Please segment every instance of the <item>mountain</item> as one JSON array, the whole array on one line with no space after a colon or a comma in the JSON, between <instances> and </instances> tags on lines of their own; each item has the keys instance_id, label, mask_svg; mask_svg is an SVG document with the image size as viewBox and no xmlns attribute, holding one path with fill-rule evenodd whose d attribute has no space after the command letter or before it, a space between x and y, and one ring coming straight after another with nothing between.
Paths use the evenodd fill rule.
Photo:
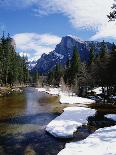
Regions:
<instances>
[{"instance_id":1,"label":"mountain","mask_svg":"<svg viewBox=\"0 0 116 155\"><path fill-rule=\"evenodd\" d=\"M28 64L27 65L29 70L31 70L36 66L37 62L38 61L28 61Z\"/></svg>"},{"instance_id":2,"label":"mountain","mask_svg":"<svg viewBox=\"0 0 116 155\"><path fill-rule=\"evenodd\" d=\"M41 73L45 73L54 68L56 64L60 64L64 65L69 57L70 60L72 57L74 47L76 47L78 50L81 60L81 61L85 61L88 62L89 58L89 51L91 46L94 45L95 49L95 53L97 54L100 50L101 42L87 41L83 41L79 38L75 36L68 35L68 36L63 37L60 43L57 45L56 46L55 50L51 52L48 54L43 54L41 57L37 62L37 63L33 69L32 69L33 71L37 70ZM109 50L111 50L112 44L108 42L106 43Z\"/></svg>"}]
</instances>

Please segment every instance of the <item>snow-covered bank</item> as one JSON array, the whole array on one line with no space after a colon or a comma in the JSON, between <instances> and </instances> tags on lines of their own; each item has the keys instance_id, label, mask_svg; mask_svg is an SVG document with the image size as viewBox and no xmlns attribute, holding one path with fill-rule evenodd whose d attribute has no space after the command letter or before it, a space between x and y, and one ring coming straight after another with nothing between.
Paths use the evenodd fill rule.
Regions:
<instances>
[{"instance_id":1,"label":"snow-covered bank","mask_svg":"<svg viewBox=\"0 0 116 155\"><path fill-rule=\"evenodd\" d=\"M34 88L39 92L46 92L46 88Z\"/></svg>"},{"instance_id":2,"label":"snow-covered bank","mask_svg":"<svg viewBox=\"0 0 116 155\"><path fill-rule=\"evenodd\" d=\"M116 121L116 114L109 114L104 116L106 116L106 117L115 121Z\"/></svg>"},{"instance_id":3,"label":"snow-covered bank","mask_svg":"<svg viewBox=\"0 0 116 155\"><path fill-rule=\"evenodd\" d=\"M58 96L60 94L61 90L60 88L50 88L47 90L46 88L46 93L51 94L49 95L54 95Z\"/></svg>"},{"instance_id":4,"label":"snow-covered bank","mask_svg":"<svg viewBox=\"0 0 116 155\"><path fill-rule=\"evenodd\" d=\"M65 147L65 149L64 149L57 154L60 155L99 155L97 154L102 155L116 155L116 126L112 126L112 127L105 128L97 130L94 134L90 135L89 137L84 140L76 142L71 143L67 143Z\"/></svg>"},{"instance_id":5,"label":"snow-covered bank","mask_svg":"<svg viewBox=\"0 0 116 155\"><path fill-rule=\"evenodd\" d=\"M73 137L73 133L76 131L79 126L83 126L82 125L87 123L87 118L92 115L94 115L96 111L92 109L88 108L80 107L67 107L69 108L65 108L63 113L48 124L46 128L46 131L53 135L53 136L63 138L69 138Z\"/></svg>"},{"instance_id":6,"label":"snow-covered bank","mask_svg":"<svg viewBox=\"0 0 116 155\"><path fill-rule=\"evenodd\" d=\"M77 103L82 104L90 104L95 103L95 100L90 99L81 97L79 97L71 93L67 92L62 92L60 88L47 88L49 89L45 88L36 88L37 91L41 92L45 92L49 94L55 96L53 95L61 97L60 98L60 103L65 104L79 104Z\"/></svg>"},{"instance_id":7,"label":"snow-covered bank","mask_svg":"<svg viewBox=\"0 0 116 155\"><path fill-rule=\"evenodd\" d=\"M65 103L68 104L78 104L76 103L83 104L90 104L95 103L95 101L90 99L76 96L70 96L65 94L61 94L60 97L60 103L65 104Z\"/></svg>"}]
</instances>

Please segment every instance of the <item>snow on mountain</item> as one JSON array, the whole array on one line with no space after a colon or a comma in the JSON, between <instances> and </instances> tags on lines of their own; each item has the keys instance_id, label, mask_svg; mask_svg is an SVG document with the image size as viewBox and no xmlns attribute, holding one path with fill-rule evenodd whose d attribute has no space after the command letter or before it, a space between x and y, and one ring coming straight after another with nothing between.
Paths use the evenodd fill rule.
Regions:
<instances>
[{"instance_id":1,"label":"snow on mountain","mask_svg":"<svg viewBox=\"0 0 116 155\"><path fill-rule=\"evenodd\" d=\"M27 65L28 65L28 69L31 70L36 66L37 62L35 61L29 61Z\"/></svg>"},{"instance_id":2,"label":"snow on mountain","mask_svg":"<svg viewBox=\"0 0 116 155\"><path fill-rule=\"evenodd\" d=\"M64 56L58 53L54 52L54 56L55 55L61 59L65 58L64 57Z\"/></svg>"},{"instance_id":3,"label":"snow on mountain","mask_svg":"<svg viewBox=\"0 0 116 155\"><path fill-rule=\"evenodd\" d=\"M81 60L81 61L85 61L88 62L89 58L89 51L91 46L94 45L95 49L95 51L97 54L100 50L101 42L85 41L84 41L77 37L75 36L69 35L64 37L63 37L60 43L57 45L56 46L55 50L51 52L48 54L43 54L39 60L38 59L36 66L32 69L34 70L32 71L37 70L42 73L45 73L53 69L56 65L57 64L62 64L62 65L66 64L67 59L71 59L72 57L74 47L76 47L78 50ZM107 43L108 49L111 50L112 45L111 43Z\"/></svg>"}]
</instances>

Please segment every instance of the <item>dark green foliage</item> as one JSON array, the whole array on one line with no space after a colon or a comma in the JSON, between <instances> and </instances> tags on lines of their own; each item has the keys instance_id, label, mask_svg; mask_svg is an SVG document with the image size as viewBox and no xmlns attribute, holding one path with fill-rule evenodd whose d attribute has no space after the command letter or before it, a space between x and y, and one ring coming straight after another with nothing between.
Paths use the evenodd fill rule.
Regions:
<instances>
[{"instance_id":1,"label":"dark green foliage","mask_svg":"<svg viewBox=\"0 0 116 155\"><path fill-rule=\"evenodd\" d=\"M79 57L78 52L76 48L74 48L73 55L71 60L68 59L63 71L62 69L62 73L58 64L53 71L49 73L48 79L49 83L48 81L49 84L58 85L59 81L60 83L60 78L63 77L66 85L72 89L75 93L81 96L85 96L86 93L84 92L87 92L87 87L99 87L97 86L107 87L108 93L111 94L110 91L110 90L115 89L116 91L116 45L114 44L113 44L111 52L110 50L109 52L105 42L103 41L100 48L99 53L98 52L96 56L94 52L94 47L91 47L90 51L90 55L89 64L88 64L81 62Z\"/></svg>"},{"instance_id":2,"label":"dark green foliage","mask_svg":"<svg viewBox=\"0 0 116 155\"><path fill-rule=\"evenodd\" d=\"M35 71L32 76L33 76L33 83L36 83L37 84L39 79L39 75L38 71Z\"/></svg>"},{"instance_id":3,"label":"dark green foliage","mask_svg":"<svg viewBox=\"0 0 116 155\"><path fill-rule=\"evenodd\" d=\"M77 74L79 70L80 60L79 55L77 49L78 48L74 48L73 55L71 62L71 70L72 74Z\"/></svg>"},{"instance_id":4,"label":"dark green foliage","mask_svg":"<svg viewBox=\"0 0 116 155\"><path fill-rule=\"evenodd\" d=\"M109 76L109 82L111 85L114 84L116 85L116 45L114 44L113 43L111 55L110 56L110 60L108 66L109 75L108 73Z\"/></svg>"},{"instance_id":5,"label":"dark green foliage","mask_svg":"<svg viewBox=\"0 0 116 155\"><path fill-rule=\"evenodd\" d=\"M80 58L78 53L77 48L74 48L73 54L71 62L70 72L71 80L70 82L73 84L75 83L75 77L76 79L79 71L80 63Z\"/></svg>"},{"instance_id":6,"label":"dark green foliage","mask_svg":"<svg viewBox=\"0 0 116 155\"><path fill-rule=\"evenodd\" d=\"M48 80L48 84L53 84L51 85L59 86L61 77L63 76L63 70L61 65L59 64L57 64L54 69L53 71L49 72L47 82Z\"/></svg>"},{"instance_id":7,"label":"dark green foliage","mask_svg":"<svg viewBox=\"0 0 116 155\"><path fill-rule=\"evenodd\" d=\"M94 61L95 57L94 48L95 47L91 46L89 56L89 65L91 65Z\"/></svg>"},{"instance_id":8,"label":"dark green foliage","mask_svg":"<svg viewBox=\"0 0 116 155\"><path fill-rule=\"evenodd\" d=\"M95 59L94 64L92 64L91 69L91 73L93 78L96 85L105 86L108 84L108 63L110 60L110 55L107 49L107 47L104 41L103 41L101 46L99 55L97 55L97 57Z\"/></svg>"},{"instance_id":9,"label":"dark green foliage","mask_svg":"<svg viewBox=\"0 0 116 155\"><path fill-rule=\"evenodd\" d=\"M6 39L4 36L0 39L0 84L3 85L9 84L11 85L15 84L20 83L20 84L28 82L29 76L28 70L27 67L27 58L23 57L22 57L18 54L16 53L15 48L15 43L13 39L8 36Z\"/></svg>"}]
</instances>

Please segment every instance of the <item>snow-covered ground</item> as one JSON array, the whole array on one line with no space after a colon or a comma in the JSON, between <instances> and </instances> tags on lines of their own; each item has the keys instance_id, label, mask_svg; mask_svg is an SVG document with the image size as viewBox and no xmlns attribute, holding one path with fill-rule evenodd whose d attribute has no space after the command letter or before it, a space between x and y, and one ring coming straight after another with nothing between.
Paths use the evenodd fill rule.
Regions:
<instances>
[{"instance_id":1,"label":"snow-covered ground","mask_svg":"<svg viewBox=\"0 0 116 155\"><path fill-rule=\"evenodd\" d=\"M57 95L58 96L60 94L61 90L60 88L49 88L47 91L47 88L45 92L51 95Z\"/></svg>"},{"instance_id":2,"label":"snow-covered ground","mask_svg":"<svg viewBox=\"0 0 116 155\"><path fill-rule=\"evenodd\" d=\"M67 107L69 108L65 108L63 113L59 116L57 117L48 124L46 128L46 131L53 135L53 136L63 138L69 138L73 137L73 133L76 131L79 126L83 126L82 125L87 123L87 118L92 115L94 115L96 111L92 109L83 107Z\"/></svg>"},{"instance_id":3,"label":"snow-covered ground","mask_svg":"<svg viewBox=\"0 0 116 155\"><path fill-rule=\"evenodd\" d=\"M95 101L90 99L76 96L70 96L66 94L61 94L60 97L60 103L64 104L64 103L68 104L66 103L71 104L78 104L76 103L83 104L88 104L95 103Z\"/></svg>"},{"instance_id":4,"label":"snow-covered ground","mask_svg":"<svg viewBox=\"0 0 116 155\"><path fill-rule=\"evenodd\" d=\"M44 88L34 88L39 92L45 92L47 90Z\"/></svg>"},{"instance_id":5,"label":"snow-covered ground","mask_svg":"<svg viewBox=\"0 0 116 155\"><path fill-rule=\"evenodd\" d=\"M76 142L68 143L66 145L64 149L57 154L60 155L116 155L116 126L111 126L113 127L103 128L98 130L93 134L92 134L84 140Z\"/></svg>"},{"instance_id":6,"label":"snow-covered ground","mask_svg":"<svg viewBox=\"0 0 116 155\"><path fill-rule=\"evenodd\" d=\"M104 116L106 116L106 117L115 121L116 121L116 114L109 114Z\"/></svg>"},{"instance_id":7,"label":"snow-covered ground","mask_svg":"<svg viewBox=\"0 0 116 155\"><path fill-rule=\"evenodd\" d=\"M40 91L38 92L43 92L43 91L51 95L59 96L60 98L60 103L65 104L79 104L77 103L82 104L88 104L95 103L95 100L90 99L76 96L75 94L67 92L62 92L60 88L48 88L50 89L44 88L36 88L36 90Z\"/></svg>"}]
</instances>

